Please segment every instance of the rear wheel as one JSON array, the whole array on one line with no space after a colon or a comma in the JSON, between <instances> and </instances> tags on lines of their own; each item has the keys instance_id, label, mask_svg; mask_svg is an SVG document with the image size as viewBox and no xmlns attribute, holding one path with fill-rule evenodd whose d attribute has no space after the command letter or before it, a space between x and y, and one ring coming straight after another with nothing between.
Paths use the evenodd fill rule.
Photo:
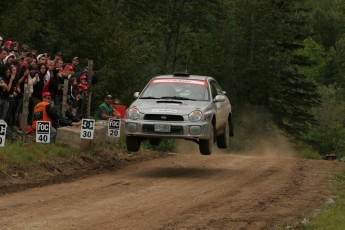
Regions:
<instances>
[{"instance_id":1,"label":"rear wheel","mask_svg":"<svg viewBox=\"0 0 345 230\"><path fill-rule=\"evenodd\" d=\"M214 139L214 129L213 124L210 124L209 133L210 133L209 138L210 139L203 139L199 140L199 149L201 154L204 155L210 155L212 152L213 145Z\"/></svg>"},{"instance_id":2,"label":"rear wheel","mask_svg":"<svg viewBox=\"0 0 345 230\"><path fill-rule=\"evenodd\" d=\"M126 142L127 150L130 152L135 152L139 151L141 143L141 139L139 137L133 136L126 136Z\"/></svg>"},{"instance_id":3,"label":"rear wheel","mask_svg":"<svg viewBox=\"0 0 345 230\"><path fill-rule=\"evenodd\" d=\"M224 149L228 147L229 146L230 134L229 126L229 122L227 121L224 128L224 133L218 136L217 139L217 144L218 148L220 148Z\"/></svg>"}]
</instances>

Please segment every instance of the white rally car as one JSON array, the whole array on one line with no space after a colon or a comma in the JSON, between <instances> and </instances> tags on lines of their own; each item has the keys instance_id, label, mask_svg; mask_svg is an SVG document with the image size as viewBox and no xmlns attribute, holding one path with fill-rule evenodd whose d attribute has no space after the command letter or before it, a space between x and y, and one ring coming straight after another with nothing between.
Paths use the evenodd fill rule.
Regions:
<instances>
[{"instance_id":1,"label":"white rally car","mask_svg":"<svg viewBox=\"0 0 345 230\"><path fill-rule=\"evenodd\" d=\"M206 76L190 75L186 73L176 73L172 75L164 75L155 77L150 80L141 93L137 92L133 95L137 98L126 111L125 128L127 151L134 152L138 151L142 140L148 139L151 145L158 145L162 138L175 138L191 140L199 144L200 153L204 155L211 155L213 145L216 141L219 148L227 148L229 143L229 137L233 135L233 128L232 121L231 106L228 98L214 78Z\"/></svg>"}]
</instances>

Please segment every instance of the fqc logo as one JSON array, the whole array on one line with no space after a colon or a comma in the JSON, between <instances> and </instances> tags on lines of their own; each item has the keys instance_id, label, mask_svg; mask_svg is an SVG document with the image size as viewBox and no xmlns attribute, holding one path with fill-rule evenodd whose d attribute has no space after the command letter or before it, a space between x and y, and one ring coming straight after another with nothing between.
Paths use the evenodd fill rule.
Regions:
<instances>
[{"instance_id":1,"label":"fqc logo","mask_svg":"<svg viewBox=\"0 0 345 230\"><path fill-rule=\"evenodd\" d=\"M81 139L93 139L94 133L95 120L93 119L82 119L81 131L80 136Z\"/></svg>"},{"instance_id":2,"label":"fqc logo","mask_svg":"<svg viewBox=\"0 0 345 230\"><path fill-rule=\"evenodd\" d=\"M37 121L36 126L36 142L39 143L50 143L50 122L48 121Z\"/></svg>"},{"instance_id":3,"label":"fqc logo","mask_svg":"<svg viewBox=\"0 0 345 230\"><path fill-rule=\"evenodd\" d=\"M119 119L110 118L108 124L108 136L111 137L120 137L120 130L121 124L121 120Z\"/></svg>"},{"instance_id":4,"label":"fqc logo","mask_svg":"<svg viewBox=\"0 0 345 230\"><path fill-rule=\"evenodd\" d=\"M5 143L6 132L7 124L5 123L1 123L0 126L0 147L4 147Z\"/></svg>"}]
</instances>

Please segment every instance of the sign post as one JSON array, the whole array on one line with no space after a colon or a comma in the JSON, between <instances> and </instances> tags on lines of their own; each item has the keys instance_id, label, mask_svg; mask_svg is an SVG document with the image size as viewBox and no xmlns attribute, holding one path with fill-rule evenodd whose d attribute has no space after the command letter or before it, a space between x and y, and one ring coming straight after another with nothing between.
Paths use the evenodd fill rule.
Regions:
<instances>
[{"instance_id":1,"label":"sign post","mask_svg":"<svg viewBox=\"0 0 345 230\"><path fill-rule=\"evenodd\" d=\"M37 121L36 130L36 143L50 143L50 122L48 121Z\"/></svg>"},{"instance_id":2,"label":"sign post","mask_svg":"<svg viewBox=\"0 0 345 230\"><path fill-rule=\"evenodd\" d=\"M92 141L94 134L95 120L93 119L82 119L82 122L80 136L81 139L91 139Z\"/></svg>"},{"instance_id":3,"label":"sign post","mask_svg":"<svg viewBox=\"0 0 345 230\"><path fill-rule=\"evenodd\" d=\"M120 119L110 118L108 122L108 136L111 137L120 137L121 120Z\"/></svg>"},{"instance_id":4,"label":"sign post","mask_svg":"<svg viewBox=\"0 0 345 230\"><path fill-rule=\"evenodd\" d=\"M7 123L5 122L0 122L0 147L4 147L5 145L6 131L7 127Z\"/></svg>"}]
</instances>

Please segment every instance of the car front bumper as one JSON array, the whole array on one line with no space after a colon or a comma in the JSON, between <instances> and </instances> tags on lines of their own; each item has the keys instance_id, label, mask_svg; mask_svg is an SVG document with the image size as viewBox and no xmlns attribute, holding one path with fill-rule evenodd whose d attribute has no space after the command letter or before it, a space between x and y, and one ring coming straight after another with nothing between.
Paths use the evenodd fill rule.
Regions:
<instances>
[{"instance_id":1,"label":"car front bumper","mask_svg":"<svg viewBox=\"0 0 345 230\"><path fill-rule=\"evenodd\" d=\"M188 139L196 140L201 139L208 139L210 134L209 121L189 122L191 121L177 121L179 122L173 121L167 122L155 121L141 120L137 120L125 119L125 135L128 136L151 137L158 138L165 138ZM170 125L170 132L163 132L155 131L155 124L159 124Z\"/></svg>"}]
</instances>

